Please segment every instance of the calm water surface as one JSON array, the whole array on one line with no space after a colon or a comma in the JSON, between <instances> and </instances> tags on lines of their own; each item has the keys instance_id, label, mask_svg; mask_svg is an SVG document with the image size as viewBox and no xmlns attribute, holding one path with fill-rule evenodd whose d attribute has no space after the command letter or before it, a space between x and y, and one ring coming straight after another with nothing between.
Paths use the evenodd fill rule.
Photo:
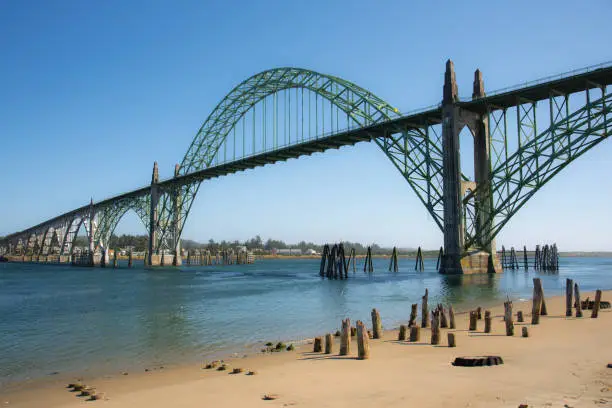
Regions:
<instances>
[{"instance_id":1,"label":"calm water surface","mask_svg":"<svg viewBox=\"0 0 612 408\"><path fill-rule=\"evenodd\" d=\"M583 291L612 288L612 258L561 258L561 271L555 275L519 270L491 276L481 275L446 277L435 272L435 260L425 260L425 272L414 272L414 261L400 258L400 272L395 274L388 272L388 259L374 259L375 271L370 277L359 270L346 281L329 281L318 278L319 260L263 260L251 265L195 267L145 270L140 262L135 268L101 269L29 264L0 264L0 385L31 378L42 378L54 373L106 373L158 365L194 362L223 350L239 350L264 341L299 340L336 329L344 316L369 321L371 307L379 308L385 327L393 327L408 320L411 304L420 301L426 287L430 290L430 303L452 303L458 311L472 306L498 303L507 296L514 299L531 297L533 276L541 276L546 295L563 294L567 276L577 280Z\"/></svg>"}]
</instances>

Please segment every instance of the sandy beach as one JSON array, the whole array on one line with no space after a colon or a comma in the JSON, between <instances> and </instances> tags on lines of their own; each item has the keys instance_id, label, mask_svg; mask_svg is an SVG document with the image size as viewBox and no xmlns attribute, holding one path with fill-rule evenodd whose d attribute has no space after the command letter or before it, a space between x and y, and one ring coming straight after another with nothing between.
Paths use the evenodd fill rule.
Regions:
<instances>
[{"instance_id":1,"label":"sandy beach","mask_svg":"<svg viewBox=\"0 0 612 408\"><path fill-rule=\"evenodd\" d=\"M422 329L420 342L397 341L397 330L386 330L382 340L370 340L370 360L356 360L357 346L355 339L351 346L351 356L338 357L339 338L334 338L334 354L312 353L312 344L301 345L291 352L259 354L225 361L232 368L238 367L257 371L257 375L233 374L229 372L203 369L204 364L151 370L139 373L117 374L100 378L82 378L83 382L106 395L104 400L88 402L67 389L65 379L18 385L0 392L0 402L3 407L80 407L84 405L116 407L284 407L288 406L309 407L518 407L521 403L533 407L612 407L612 369L605 366L612 361L612 349L608 346L612 335L612 310L601 310L597 319L591 319L591 311L585 311L583 318L565 317L565 297L547 298L548 316L542 316L539 325L515 322L515 336L505 337L502 305L491 309L493 320L491 334L484 333L484 320L479 320L477 332L468 331L468 314L457 314L456 348L447 347L447 329L442 329L440 346L430 346L430 329ZM504 365L488 367L455 367L451 363L456 356L498 355L504 359ZM514 312L522 310L528 318L531 310L531 302L514 302ZM370 326L370 316L349 316L353 322L360 318ZM521 338L521 326L528 326L530 337ZM277 394L276 400L263 400L264 394ZM601 299L610 300L612 291L606 291ZM594 297L594 293L584 293L581 298ZM338 328L327 328L332 333Z\"/></svg>"}]
</instances>

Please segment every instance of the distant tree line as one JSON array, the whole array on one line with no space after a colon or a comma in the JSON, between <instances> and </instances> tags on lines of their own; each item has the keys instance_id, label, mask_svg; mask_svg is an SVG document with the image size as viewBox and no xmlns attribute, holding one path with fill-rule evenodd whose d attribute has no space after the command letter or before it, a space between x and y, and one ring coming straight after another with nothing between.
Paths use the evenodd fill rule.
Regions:
<instances>
[{"instance_id":1,"label":"distant tree line","mask_svg":"<svg viewBox=\"0 0 612 408\"><path fill-rule=\"evenodd\" d=\"M206 248L214 251L219 249L238 246L245 246L250 250L257 252L268 252L274 249L300 249L304 254L307 250L312 249L320 253L322 252L324 244L318 244L311 242L301 241L296 244L288 244L282 240L268 239L264 242L260 235L258 235L250 239L242 242L237 240L231 241L222 240L218 242L211 238L207 243L201 243L193 240L181 239L181 245L183 249L188 250ZM134 251L141 252L147 249L148 235L122 235L118 236L113 234L110 241L110 248L123 248L132 247ZM354 247L357 255L364 255L367 250L367 246L356 242L342 241L346 251ZM383 255L391 253L392 248L385 248L374 243L370 245L373 255ZM88 242L87 237L83 236L78 236L75 240L75 246L88 247ZM398 249L399 254L407 255L416 253L416 249L408 248ZM438 251L426 251L434 253ZM328 243L333 246L334 242Z\"/></svg>"}]
</instances>

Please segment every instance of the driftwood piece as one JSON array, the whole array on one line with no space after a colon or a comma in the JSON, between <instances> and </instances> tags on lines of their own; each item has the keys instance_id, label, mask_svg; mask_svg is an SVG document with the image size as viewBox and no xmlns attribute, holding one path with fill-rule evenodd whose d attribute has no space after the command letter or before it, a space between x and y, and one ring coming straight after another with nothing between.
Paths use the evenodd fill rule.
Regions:
<instances>
[{"instance_id":1,"label":"driftwood piece","mask_svg":"<svg viewBox=\"0 0 612 408\"><path fill-rule=\"evenodd\" d=\"M440 312L437 308L436 310L432 311L431 332L431 344L434 345L438 345L440 340L440 328L439 324L440 324L439 316Z\"/></svg>"},{"instance_id":2,"label":"driftwood piece","mask_svg":"<svg viewBox=\"0 0 612 408\"><path fill-rule=\"evenodd\" d=\"M405 341L407 338L407 326L405 325L400 325L398 337L399 342L400 341Z\"/></svg>"},{"instance_id":3,"label":"driftwood piece","mask_svg":"<svg viewBox=\"0 0 612 408\"><path fill-rule=\"evenodd\" d=\"M602 292L601 290L597 290L596 292L594 304L592 308L592 311L591 318L597 318L600 307L601 298Z\"/></svg>"},{"instance_id":4,"label":"driftwood piece","mask_svg":"<svg viewBox=\"0 0 612 408\"><path fill-rule=\"evenodd\" d=\"M449 327L450 329L454 329L456 328L455 323L455 318L454 311L452 305L449 305L449 317L450 323Z\"/></svg>"},{"instance_id":5,"label":"driftwood piece","mask_svg":"<svg viewBox=\"0 0 612 408\"><path fill-rule=\"evenodd\" d=\"M333 336L330 334L326 334L325 339L325 354L329 354L333 353Z\"/></svg>"},{"instance_id":6,"label":"driftwood piece","mask_svg":"<svg viewBox=\"0 0 612 408\"><path fill-rule=\"evenodd\" d=\"M428 289L425 289L425 294L422 298L422 312L421 310L422 316L422 322L421 326L424 328L428 327L428 320L429 316L428 305Z\"/></svg>"},{"instance_id":7,"label":"driftwood piece","mask_svg":"<svg viewBox=\"0 0 612 408\"><path fill-rule=\"evenodd\" d=\"M350 320L351 319L347 318L342 321L341 338L339 355L349 355L350 351L350 334L351 328L350 324Z\"/></svg>"},{"instance_id":8,"label":"driftwood piece","mask_svg":"<svg viewBox=\"0 0 612 408\"><path fill-rule=\"evenodd\" d=\"M474 331L477 330L477 324L478 316L477 311L473 310L474 311L470 311L469 318L469 329L470 331Z\"/></svg>"},{"instance_id":9,"label":"driftwood piece","mask_svg":"<svg viewBox=\"0 0 612 408\"><path fill-rule=\"evenodd\" d=\"M363 360L369 358L369 340L366 327L365 326L362 321L357 321L356 325L357 327L358 354L358 359Z\"/></svg>"},{"instance_id":10,"label":"driftwood piece","mask_svg":"<svg viewBox=\"0 0 612 408\"><path fill-rule=\"evenodd\" d=\"M410 342L416 342L420 341L420 327L418 326L412 326L410 329Z\"/></svg>"},{"instance_id":11,"label":"driftwood piece","mask_svg":"<svg viewBox=\"0 0 612 408\"><path fill-rule=\"evenodd\" d=\"M573 280L568 278L567 280L566 278L566 317L571 317L572 315L572 306L573 284Z\"/></svg>"},{"instance_id":12,"label":"driftwood piece","mask_svg":"<svg viewBox=\"0 0 612 408\"><path fill-rule=\"evenodd\" d=\"M510 301L506 301L508 302L504 302L505 317L506 335L509 336L513 336L514 334L514 325L512 315L512 302Z\"/></svg>"},{"instance_id":13,"label":"driftwood piece","mask_svg":"<svg viewBox=\"0 0 612 408\"><path fill-rule=\"evenodd\" d=\"M448 332L450 333L447 333L448 341L448 347L456 347L455 336L455 335L456 334Z\"/></svg>"},{"instance_id":14,"label":"driftwood piece","mask_svg":"<svg viewBox=\"0 0 612 408\"><path fill-rule=\"evenodd\" d=\"M582 311L582 307L580 297L579 286L576 282L574 285L575 298L576 316L577 317L583 317Z\"/></svg>"},{"instance_id":15,"label":"driftwood piece","mask_svg":"<svg viewBox=\"0 0 612 408\"><path fill-rule=\"evenodd\" d=\"M418 304L412 304L411 309L410 319L408 325L408 327L411 327L415 325L418 311Z\"/></svg>"},{"instance_id":16,"label":"driftwood piece","mask_svg":"<svg viewBox=\"0 0 612 408\"><path fill-rule=\"evenodd\" d=\"M379 312L374 308L371 313L372 320L372 324L373 328L372 327L373 337L375 339L382 339L383 334L381 320Z\"/></svg>"},{"instance_id":17,"label":"driftwood piece","mask_svg":"<svg viewBox=\"0 0 612 408\"><path fill-rule=\"evenodd\" d=\"M488 310L486 310L484 315L485 325L484 332L486 333L490 333L491 331L491 312Z\"/></svg>"},{"instance_id":18,"label":"driftwood piece","mask_svg":"<svg viewBox=\"0 0 612 408\"><path fill-rule=\"evenodd\" d=\"M503 364L503 359L498 356L481 356L477 357L456 357L452 365L457 366L470 367L498 365Z\"/></svg>"},{"instance_id":19,"label":"driftwood piece","mask_svg":"<svg viewBox=\"0 0 612 408\"><path fill-rule=\"evenodd\" d=\"M313 352L317 353L322 351L322 338L320 337L315 337L314 342Z\"/></svg>"}]
</instances>

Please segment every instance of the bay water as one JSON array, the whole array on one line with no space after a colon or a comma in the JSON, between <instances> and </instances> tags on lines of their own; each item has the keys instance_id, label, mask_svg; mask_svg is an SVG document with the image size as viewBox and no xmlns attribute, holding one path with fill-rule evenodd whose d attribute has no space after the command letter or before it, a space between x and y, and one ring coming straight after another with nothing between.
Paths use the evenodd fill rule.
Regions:
<instances>
[{"instance_id":1,"label":"bay water","mask_svg":"<svg viewBox=\"0 0 612 408\"><path fill-rule=\"evenodd\" d=\"M412 303L419 303L427 287L431 306L438 303L451 304L459 311L476 306L498 305L508 297L514 300L531 298L534 277L541 277L546 296L563 294L567 277L579 282L582 292L612 289L612 257L561 257L559 273L547 273L521 269L494 275L442 276L435 271L436 259L426 259L424 272L414 271L414 259L400 258L398 273L388 272L389 259L374 258L374 274L365 274L359 259L356 272L349 272L349 280L326 280L318 277L319 259L288 259L260 260L251 265L203 266L145 269L141 260L130 270L124 261L116 268L88 268L54 265L8 263L0 264L0 386L29 379L39 379L58 374L80 374L101 375L150 367L197 362L231 351L259 350L266 341L299 341L337 330L343 317L370 322L370 310L375 307L380 311L384 327L391 328L407 322Z\"/></svg>"}]
</instances>

